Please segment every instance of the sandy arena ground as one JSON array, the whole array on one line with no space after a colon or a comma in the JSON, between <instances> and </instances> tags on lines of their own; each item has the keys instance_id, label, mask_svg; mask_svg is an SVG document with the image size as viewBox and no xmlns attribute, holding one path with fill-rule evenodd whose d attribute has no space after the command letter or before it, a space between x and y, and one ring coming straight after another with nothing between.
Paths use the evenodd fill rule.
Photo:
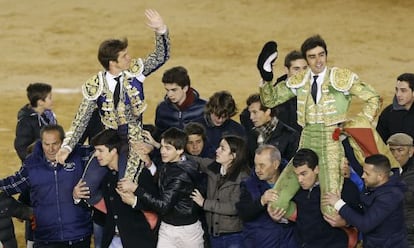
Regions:
<instances>
[{"instance_id":1,"label":"sandy arena ground","mask_svg":"<svg viewBox=\"0 0 414 248\"><path fill-rule=\"evenodd\" d=\"M319 33L325 38L329 49L328 64L351 69L365 81L373 85L384 98L384 104L388 106L394 93L395 78L400 74L414 71L414 45L413 22L414 1L408 0L321 0L317 1L297 0L238 0L215 1L179 0L134 1L130 0L109 1L105 0L90 1L76 0L67 1L45 0L41 1L23 0L18 1L0 0L0 44L3 63L0 68L1 81L0 152L0 177L8 175L19 169L20 165L13 147L17 112L26 101L25 90L30 82L46 82L53 85L54 109L61 124L67 129L81 100L80 89L82 82L101 69L96 58L98 44L104 39L128 37L130 42L129 53L135 57L143 57L153 50L153 34L145 25L144 9L153 8L159 11L170 29L172 49L171 59L164 66L145 81L145 93L149 106L144 116L145 123L153 123L156 104L163 98L164 92L160 79L164 70L181 64L188 69L192 80L192 86L198 90L203 98L207 98L215 91L227 89L234 95L240 109L244 108L244 102L248 95L256 91L259 77L255 66L257 55L265 41L272 39L278 41L280 56L275 66L276 74L283 74L283 58L290 50L299 48L304 39L311 35ZM21 248L24 242L22 224L17 222L16 230ZM353 104L352 112L358 111L358 104Z\"/></svg>"}]
</instances>

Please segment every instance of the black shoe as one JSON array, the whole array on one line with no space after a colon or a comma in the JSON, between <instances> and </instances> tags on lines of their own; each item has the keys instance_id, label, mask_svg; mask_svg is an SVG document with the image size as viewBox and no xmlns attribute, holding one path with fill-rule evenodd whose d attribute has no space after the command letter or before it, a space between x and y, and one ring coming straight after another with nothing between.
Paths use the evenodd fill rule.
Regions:
<instances>
[{"instance_id":1,"label":"black shoe","mask_svg":"<svg viewBox=\"0 0 414 248\"><path fill-rule=\"evenodd\" d=\"M273 78L273 74L272 69L273 64L276 59L278 54L277 49L277 43L274 41L268 41L264 46L261 52L258 57L257 64L257 69L258 67L260 73L263 80L267 82L271 82Z\"/></svg>"}]
</instances>

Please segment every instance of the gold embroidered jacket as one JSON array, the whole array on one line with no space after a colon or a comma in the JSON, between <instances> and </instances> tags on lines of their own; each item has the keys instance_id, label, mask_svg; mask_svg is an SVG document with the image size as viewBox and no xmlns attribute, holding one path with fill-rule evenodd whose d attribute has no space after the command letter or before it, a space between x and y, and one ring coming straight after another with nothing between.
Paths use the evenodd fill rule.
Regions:
<instances>
[{"instance_id":1,"label":"gold embroidered jacket","mask_svg":"<svg viewBox=\"0 0 414 248\"><path fill-rule=\"evenodd\" d=\"M292 77L273 86L272 82L265 82L260 89L261 98L264 105L270 108L274 107L296 96L297 96L297 106L298 124L305 127L305 124L319 123L323 123L327 126L329 126L343 122L347 120L347 113L353 96L360 98L364 102L361 108L361 115L371 121L375 118L380 108L380 97L376 91L369 85L360 80L356 74L347 69L334 68L328 68L321 86L321 98L318 104L314 104L310 93L311 79L311 73L310 69Z\"/></svg>"},{"instance_id":2,"label":"gold embroidered jacket","mask_svg":"<svg viewBox=\"0 0 414 248\"><path fill-rule=\"evenodd\" d=\"M123 80L119 103L117 109L114 108L113 95L109 89L108 84L105 78L105 71L102 71L85 82L82 88L83 99L78 110L64 141L62 146L72 150L84 132L95 108L99 109L102 122L106 128L117 129L119 126L127 124L130 132L138 133L141 123L142 113L146 108L143 91L143 82L145 78L160 67L169 59L170 53L170 41L168 31L163 34L156 34L156 46L154 51L145 59L133 59L129 69L123 72Z\"/></svg>"}]
</instances>

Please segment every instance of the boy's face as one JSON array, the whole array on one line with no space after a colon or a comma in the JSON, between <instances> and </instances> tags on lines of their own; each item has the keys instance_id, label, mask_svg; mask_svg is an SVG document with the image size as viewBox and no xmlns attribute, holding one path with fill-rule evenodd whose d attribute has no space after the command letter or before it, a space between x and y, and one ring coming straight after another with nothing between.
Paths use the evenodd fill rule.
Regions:
<instances>
[{"instance_id":1,"label":"boy's face","mask_svg":"<svg viewBox=\"0 0 414 248\"><path fill-rule=\"evenodd\" d=\"M414 101L414 91L409 87L409 83L405 81L397 81L395 89L395 94L398 104L403 106L407 109L409 109L413 103Z\"/></svg>"},{"instance_id":2,"label":"boy's face","mask_svg":"<svg viewBox=\"0 0 414 248\"><path fill-rule=\"evenodd\" d=\"M118 169L116 168L112 168L111 165L115 164L113 163L112 163L114 159L117 152L115 148L110 151L108 147L104 145L97 145L96 147L95 145L95 150L94 154L97 159L100 166L107 166L111 169Z\"/></svg>"},{"instance_id":3,"label":"boy's face","mask_svg":"<svg viewBox=\"0 0 414 248\"><path fill-rule=\"evenodd\" d=\"M225 121L229 119L229 117L225 115L219 116L218 115L214 113L210 113L210 117L212 122L214 125L215 126L221 126L223 125Z\"/></svg>"},{"instance_id":4,"label":"boy's face","mask_svg":"<svg viewBox=\"0 0 414 248\"><path fill-rule=\"evenodd\" d=\"M182 155L184 151L183 149L179 149L177 150L173 145L165 143L164 139L161 139L161 149L160 147L161 158L164 163L172 162L176 162L180 161L181 155Z\"/></svg>"},{"instance_id":5,"label":"boy's face","mask_svg":"<svg viewBox=\"0 0 414 248\"><path fill-rule=\"evenodd\" d=\"M50 91L50 94L49 92L44 100L38 100L38 107L41 107L46 110L47 108L47 110L51 110L53 106L52 94Z\"/></svg>"},{"instance_id":6,"label":"boy's face","mask_svg":"<svg viewBox=\"0 0 414 248\"><path fill-rule=\"evenodd\" d=\"M308 67L307 63L305 59L299 59L291 61L291 65L287 70L288 77L290 77L299 73L307 69Z\"/></svg>"},{"instance_id":7,"label":"boy's face","mask_svg":"<svg viewBox=\"0 0 414 248\"><path fill-rule=\"evenodd\" d=\"M272 118L270 115L272 110L268 109L265 111L261 110L261 103L259 102L253 102L248 106L248 110L250 114L250 118L253 123L254 127L259 127L270 121Z\"/></svg>"},{"instance_id":8,"label":"boy's face","mask_svg":"<svg viewBox=\"0 0 414 248\"><path fill-rule=\"evenodd\" d=\"M294 171L300 185L303 190L308 190L312 188L315 184L317 182L319 170L319 168L317 165L313 170L309 168L307 164L304 165L296 167L294 167Z\"/></svg>"},{"instance_id":9,"label":"boy's face","mask_svg":"<svg viewBox=\"0 0 414 248\"><path fill-rule=\"evenodd\" d=\"M177 84L175 83L164 83L164 87L166 91L166 95L169 100L173 103L180 106L185 100L186 99L186 95L188 90L188 86L186 86L182 88Z\"/></svg>"},{"instance_id":10,"label":"boy's face","mask_svg":"<svg viewBox=\"0 0 414 248\"><path fill-rule=\"evenodd\" d=\"M187 152L192 155L197 156L201 153L204 147L204 142L202 136L197 134L190 134L192 135L188 135L188 140L186 146Z\"/></svg>"}]
</instances>

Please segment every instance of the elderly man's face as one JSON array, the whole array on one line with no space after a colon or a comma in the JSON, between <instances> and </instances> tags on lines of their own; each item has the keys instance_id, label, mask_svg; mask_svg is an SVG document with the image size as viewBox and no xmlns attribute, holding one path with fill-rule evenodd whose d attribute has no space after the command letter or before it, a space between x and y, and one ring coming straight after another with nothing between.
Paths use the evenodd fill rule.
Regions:
<instances>
[{"instance_id":1,"label":"elderly man's face","mask_svg":"<svg viewBox=\"0 0 414 248\"><path fill-rule=\"evenodd\" d=\"M255 167L255 172L258 178L263 181L267 181L269 183L275 183L277 178L278 172L278 168L281 162L276 160L272 161L271 159L269 151L265 150L259 154L256 154L254 159Z\"/></svg>"},{"instance_id":2,"label":"elderly man's face","mask_svg":"<svg viewBox=\"0 0 414 248\"><path fill-rule=\"evenodd\" d=\"M400 166L404 166L413 154L414 150L414 148L411 146L406 146L390 145L389 147L391 152L398 162L399 162Z\"/></svg>"}]
</instances>

